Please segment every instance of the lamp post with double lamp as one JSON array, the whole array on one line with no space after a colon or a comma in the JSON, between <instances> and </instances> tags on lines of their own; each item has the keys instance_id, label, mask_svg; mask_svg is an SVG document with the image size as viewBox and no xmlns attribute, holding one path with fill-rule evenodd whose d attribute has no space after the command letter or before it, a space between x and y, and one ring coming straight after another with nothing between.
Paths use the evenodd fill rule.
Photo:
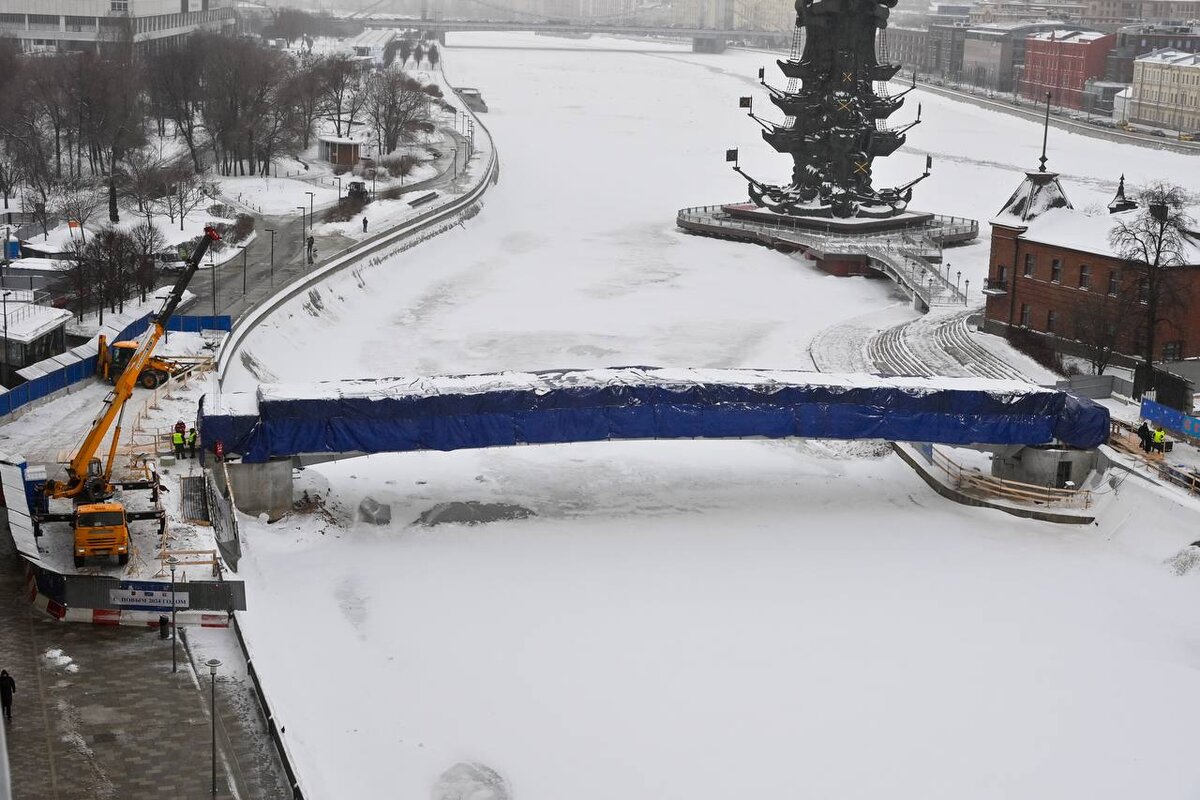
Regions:
<instances>
[{"instance_id":1,"label":"lamp post with double lamp","mask_svg":"<svg viewBox=\"0 0 1200 800\"><path fill-rule=\"evenodd\" d=\"M274 252L276 231L272 229L264 229L264 232L270 233L271 237L270 256L270 284L273 288L273 272Z\"/></svg>"},{"instance_id":2,"label":"lamp post with double lamp","mask_svg":"<svg viewBox=\"0 0 1200 800\"><path fill-rule=\"evenodd\" d=\"M172 664L172 672L177 673L176 636L176 600L175 573L179 560L173 555L171 555L165 560L169 567L171 579L171 612Z\"/></svg>"},{"instance_id":3,"label":"lamp post with double lamp","mask_svg":"<svg viewBox=\"0 0 1200 800\"><path fill-rule=\"evenodd\" d=\"M216 796L217 792L216 783L216 726L215 703L215 682L217 670L221 665L222 662L218 659L213 658L208 660L205 665L210 669L211 681L211 689L210 712L212 718L211 759L211 792L212 796Z\"/></svg>"},{"instance_id":4,"label":"lamp post with double lamp","mask_svg":"<svg viewBox=\"0 0 1200 800\"><path fill-rule=\"evenodd\" d=\"M309 198L309 217L311 220L313 213L313 209L314 197L315 193L311 191L306 191L305 193Z\"/></svg>"}]
</instances>

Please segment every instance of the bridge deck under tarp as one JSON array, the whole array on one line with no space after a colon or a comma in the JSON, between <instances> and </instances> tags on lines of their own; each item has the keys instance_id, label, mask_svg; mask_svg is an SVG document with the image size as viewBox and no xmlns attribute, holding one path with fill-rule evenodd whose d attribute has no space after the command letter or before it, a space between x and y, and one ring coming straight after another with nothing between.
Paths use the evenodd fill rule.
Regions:
<instances>
[{"instance_id":1,"label":"bridge deck under tarp","mask_svg":"<svg viewBox=\"0 0 1200 800\"><path fill-rule=\"evenodd\" d=\"M959 444L1030 445L1058 443L1089 449L1107 440L1110 416L1105 408L1085 398L1021 382L980 379L922 379L767 370L627 368L354 380L291 385L263 385L254 393L227 393L201 400L200 432L207 451L220 439L227 455L239 455L246 463L314 453L366 453L457 449L615 439L784 437L891 440Z\"/></svg>"}]
</instances>

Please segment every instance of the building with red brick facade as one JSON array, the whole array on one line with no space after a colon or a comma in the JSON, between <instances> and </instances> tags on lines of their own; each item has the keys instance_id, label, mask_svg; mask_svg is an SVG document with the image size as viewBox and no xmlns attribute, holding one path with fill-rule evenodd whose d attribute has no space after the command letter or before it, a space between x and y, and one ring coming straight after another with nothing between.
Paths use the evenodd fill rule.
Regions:
<instances>
[{"instance_id":1,"label":"building with red brick facade","mask_svg":"<svg viewBox=\"0 0 1200 800\"><path fill-rule=\"evenodd\" d=\"M1104 76L1108 55L1115 45L1116 35L1074 30L1056 30L1030 34L1025 41L1024 64L1020 82L1020 91L1023 96L1040 102L1049 91L1055 105L1083 110L1084 106L1084 91L1087 80Z\"/></svg>"},{"instance_id":2,"label":"building with red brick facade","mask_svg":"<svg viewBox=\"0 0 1200 800\"><path fill-rule=\"evenodd\" d=\"M1145 344L1145 305L1142 273L1136 265L1120 257L1109 243L1109 233L1118 222L1146 211L1124 197L1123 183L1106 214L1088 214L1073 208L1054 172L1031 172L992 223L989 275L985 288L985 331L1005 336L1017 328L1056 337L1059 350L1084 356L1101 343L1117 353L1137 358ZM1166 361L1200 357L1200 232L1184 252L1185 265L1172 267L1171 301L1164 306L1163 319L1155 330L1155 358Z\"/></svg>"}]
</instances>

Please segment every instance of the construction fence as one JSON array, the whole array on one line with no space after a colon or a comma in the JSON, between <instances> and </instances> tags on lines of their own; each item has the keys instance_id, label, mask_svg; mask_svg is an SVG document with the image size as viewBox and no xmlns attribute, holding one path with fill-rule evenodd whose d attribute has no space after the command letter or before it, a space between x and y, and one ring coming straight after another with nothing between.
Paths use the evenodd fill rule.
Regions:
<instances>
[{"instance_id":1,"label":"construction fence","mask_svg":"<svg viewBox=\"0 0 1200 800\"><path fill-rule=\"evenodd\" d=\"M98 339L94 338L88 342L20 370L27 382L12 388L0 388L0 419L30 405L92 378L95 374L98 351ZM231 331L232 319L227 315L215 316L176 316L168 321L168 331L199 332L204 330ZM118 330L109 329L105 334L110 342L134 339L141 336L149 327L153 314L149 313Z\"/></svg>"}]
</instances>

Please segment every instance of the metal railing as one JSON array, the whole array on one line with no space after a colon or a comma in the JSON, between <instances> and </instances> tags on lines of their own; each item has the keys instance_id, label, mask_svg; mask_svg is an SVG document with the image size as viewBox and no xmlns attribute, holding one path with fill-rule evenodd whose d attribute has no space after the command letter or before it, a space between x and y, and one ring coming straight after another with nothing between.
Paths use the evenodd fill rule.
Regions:
<instances>
[{"instance_id":1,"label":"metal railing","mask_svg":"<svg viewBox=\"0 0 1200 800\"><path fill-rule=\"evenodd\" d=\"M931 464L945 472L956 488L967 493L1003 499L1019 503L1088 509L1092 503L1091 491L1087 490L1062 489L1019 482L987 475L974 468L966 468L946 456L934 446L931 450Z\"/></svg>"},{"instance_id":2,"label":"metal railing","mask_svg":"<svg viewBox=\"0 0 1200 800\"><path fill-rule=\"evenodd\" d=\"M793 218L782 217L761 223L751 223L732 216L718 205L682 209L676 217L682 227L709 228L719 235L724 231L737 231L746 235L737 237L770 245L784 242L825 255L861 255L873 262L872 266L886 274L911 295L918 297L928 307L967 304L966 293L932 265L942 258L938 237L944 237L946 229L964 231L977 230L977 222L960 218L944 218L951 221L946 227L933 223L899 232L853 234L849 233L817 231L804 227Z\"/></svg>"}]
</instances>

